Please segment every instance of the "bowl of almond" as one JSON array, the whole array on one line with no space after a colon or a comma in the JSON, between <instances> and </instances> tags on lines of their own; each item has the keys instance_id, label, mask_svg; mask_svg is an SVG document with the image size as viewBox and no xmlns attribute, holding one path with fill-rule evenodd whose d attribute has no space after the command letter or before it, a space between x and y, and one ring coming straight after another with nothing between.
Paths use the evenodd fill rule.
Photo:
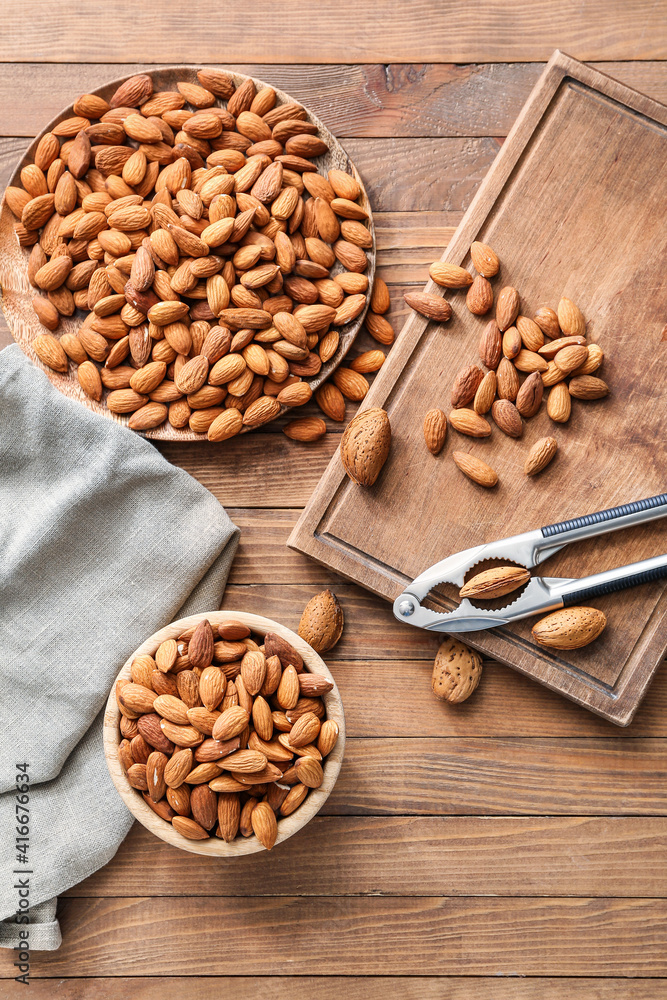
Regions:
<instances>
[{"instance_id":1,"label":"bowl of almond","mask_svg":"<svg viewBox=\"0 0 667 1000\"><path fill-rule=\"evenodd\" d=\"M182 66L156 69L112 82L75 100L35 138L10 179L0 214L0 279L3 310L15 340L61 392L153 439L222 441L265 424L291 408L303 405L339 364L355 338L366 313L375 270L375 238L369 199L356 169L330 131L297 100L261 81L224 70Z\"/></svg>"},{"instance_id":2,"label":"bowl of almond","mask_svg":"<svg viewBox=\"0 0 667 1000\"><path fill-rule=\"evenodd\" d=\"M112 780L134 818L164 841L189 852L212 856L231 857L273 848L305 826L326 801L338 777L344 753L345 731L343 707L334 679L318 654L298 635L270 619L247 613L218 611L188 617L172 623L148 638L122 666L109 697L104 720L104 751Z\"/></svg>"}]
</instances>

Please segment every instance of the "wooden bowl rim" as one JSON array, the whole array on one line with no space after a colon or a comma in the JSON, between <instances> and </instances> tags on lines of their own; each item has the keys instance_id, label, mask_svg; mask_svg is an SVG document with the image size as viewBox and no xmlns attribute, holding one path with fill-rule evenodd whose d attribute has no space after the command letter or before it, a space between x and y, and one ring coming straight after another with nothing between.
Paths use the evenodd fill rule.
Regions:
<instances>
[{"instance_id":1,"label":"wooden bowl rim","mask_svg":"<svg viewBox=\"0 0 667 1000\"><path fill-rule=\"evenodd\" d=\"M171 623L153 634L128 658L114 681L107 702L103 725L103 742L105 758L113 783L132 815L146 828L166 843L195 854L219 857L236 857L266 850L254 835L248 838L237 838L231 844L213 836L208 841L196 841L183 837L171 824L157 815L146 803L139 792L131 786L119 762L117 750L122 738L119 728L120 715L115 696L116 680L129 679L131 664L137 656L146 654L153 655L162 642L170 638L176 638L187 628L205 619L216 625L232 620L240 621L262 635L269 631L275 632L292 644L302 656L307 670L327 677L335 686L323 696L328 718L336 721L339 727L339 735L335 746L323 763L324 780L320 788L311 790L302 805L289 816L278 819L277 846L305 826L320 810L331 793L339 774L344 754L345 736L345 723L342 701L334 678L318 654L298 634L268 618L250 613L231 611L215 611L188 616Z\"/></svg>"},{"instance_id":2,"label":"wooden bowl rim","mask_svg":"<svg viewBox=\"0 0 667 1000\"><path fill-rule=\"evenodd\" d=\"M58 373L43 364L32 349L31 343L36 335L48 333L29 307L25 335L17 333L13 307L7 304L5 290L32 299L40 291L29 284L27 277L27 262L30 248L23 248L24 273L16 275L12 255L1 251L8 235L13 233L14 216L6 205L4 194L0 208L0 298L4 316L13 339L30 359L64 395L84 404L93 411L124 426L128 425L130 415L111 413L103 400L97 403L85 394L79 385L75 372L68 366L68 373ZM372 239L372 247L366 251L369 263L365 273L369 283L365 308L356 319L339 328L340 341L336 352L312 379L304 379L314 392L340 365L356 338L368 312L376 267L376 235L370 199L356 167L337 138L303 102L262 80L235 71L224 66L209 67L226 72L237 85L251 79L258 91L268 87L276 91L276 106L285 103L297 103L305 110L307 120L316 125L329 145L342 160L361 188L360 200L368 215L367 223ZM161 74L174 74L173 87L178 82L190 82L201 85L196 74L206 66L187 64L147 67L108 82L88 93L107 99L124 81L138 75L147 75L154 80ZM20 171L26 165L33 162L36 149L41 138L61 121L74 115L72 104L59 113L39 132L20 158L6 186L20 185ZM209 443L206 435L193 432L189 428L177 429L166 422L157 428L136 433L144 437L157 440ZM289 413L298 418L300 408L283 406L279 416ZM277 418L269 424L242 428L241 434L268 428ZM226 106L226 100L216 97L216 106ZM338 273L336 260L331 272ZM80 322L79 309L73 315ZM321 157L315 157L312 162L319 163Z\"/></svg>"}]
</instances>

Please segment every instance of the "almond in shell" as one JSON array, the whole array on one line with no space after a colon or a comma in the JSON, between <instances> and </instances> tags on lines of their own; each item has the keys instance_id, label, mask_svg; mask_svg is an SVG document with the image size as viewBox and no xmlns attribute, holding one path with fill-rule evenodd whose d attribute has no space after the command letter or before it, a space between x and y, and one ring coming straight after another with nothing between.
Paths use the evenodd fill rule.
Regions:
<instances>
[{"instance_id":1,"label":"almond in shell","mask_svg":"<svg viewBox=\"0 0 667 1000\"><path fill-rule=\"evenodd\" d=\"M306 606L302 614L298 629L299 634L316 652L321 653L328 651L338 642L342 634L344 623L344 617L342 609L335 594L327 589L313 597Z\"/></svg>"},{"instance_id":2,"label":"almond in shell","mask_svg":"<svg viewBox=\"0 0 667 1000\"><path fill-rule=\"evenodd\" d=\"M494 599L510 593L522 586L530 579L530 572L523 567L515 566L503 566L492 568L477 574L465 583L459 592L462 598Z\"/></svg>"},{"instance_id":3,"label":"almond in shell","mask_svg":"<svg viewBox=\"0 0 667 1000\"><path fill-rule=\"evenodd\" d=\"M532 636L539 645L560 649L575 649L583 647L594 641L602 632L606 625L606 616L598 609L587 607L571 607L558 610L548 615L535 624L532 629Z\"/></svg>"},{"instance_id":4,"label":"almond in shell","mask_svg":"<svg viewBox=\"0 0 667 1000\"><path fill-rule=\"evenodd\" d=\"M455 638L449 637L440 645L435 658L432 676L432 691L438 699L456 704L465 701L478 686L482 673L482 658L478 653Z\"/></svg>"},{"instance_id":5,"label":"almond in shell","mask_svg":"<svg viewBox=\"0 0 667 1000\"><path fill-rule=\"evenodd\" d=\"M383 409L375 407L358 413L349 424L343 435L340 447L341 457L345 471L354 482L362 486L372 486L376 481L389 454L391 443L391 430L388 416Z\"/></svg>"}]
</instances>

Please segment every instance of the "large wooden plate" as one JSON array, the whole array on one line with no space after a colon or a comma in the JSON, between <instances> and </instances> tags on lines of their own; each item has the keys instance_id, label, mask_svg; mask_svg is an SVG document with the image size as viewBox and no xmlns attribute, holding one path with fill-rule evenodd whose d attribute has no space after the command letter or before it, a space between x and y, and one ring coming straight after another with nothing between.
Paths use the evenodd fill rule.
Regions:
<instances>
[{"instance_id":1,"label":"large wooden plate","mask_svg":"<svg viewBox=\"0 0 667 1000\"><path fill-rule=\"evenodd\" d=\"M288 543L392 601L416 575L453 552L572 517L666 492L667 282L663 276L667 257L667 108L557 52L537 85L442 259L470 267L469 247L476 238L491 245L501 257L501 273L493 287L511 284L522 292L524 314L566 295L579 304L589 321L589 336L606 351L602 374L612 388L609 398L589 403L573 401L573 416L567 425L554 425L544 411L527 423L520 443L494 429L490 438L478 442L450 430L445 450L435 459L426 450L421 429L425 412L436 405L448 411L452 378L464 366L475 362L482 322L467 311L462 293L450 295L455 315L447 326L429 323L415 314L408 320L363 405L386 407L393 431L392 451L375 487L362 490L346 478L336 454ZM594 601L607 614L609 625L598 642L582 650L557 652L538 648L531 638L531 621L461 637L472 645L616 723L628 725L667 647L667 589L662 581ZM545 576L580 577L667 551L667 523L660 521L568 547L544 565ZM454 448L475 453L499 471L500 484L487 491L464 478L450 458ZM559 456L541 476L528 480L522 469L531 443L548 434L559 439Z\"/></svg>"},{"instance_id":2,"label":"large wooden plate","mask_svg":"<svg viewBox=\"0 0 667 1000\"><path fill-rule=\"evenodd\" d=\"M0 285L2 292L2 306L11 334L29 358L46 373L52 383L67 396L78 400L96 412L125 425L130 417L111 413L102 402L91 400L79 386L74 365L66 375L54 372L40 362L31 346L34 336L47 332L39 322L30 303L38 291L30 285L27 275L27 263L30 250L19 247L13 231L16 219L3 201L0 216ZM369 260L367 273L370 290L374 279L376 257L375 234L370 202L359 174L338 140L314 114L305 108L308 120L317 126L320 135L330 148L326 154L313 160L320 173L333 169L339 169L352 174L361 186L360 202L368 214L368 224L373 240L373 247L366 252ZM368 306L358 318L340 329L340 343L336 353L309 383L313 391L336 369L350 348L363 322ZM155 91L174 89L179 81L198 83L197 72L201 67L177 66L142 71L153 79ZM34 153L40 138L62 120L75 114L71 106L65 109L48 124L29 146L9 181L9 185L20 186L20 171L26 164L34 161ZM206 435L194 433L188 429L177 429L166 423L158 428L143 432L146 437L165 440L207 441ZM62 318L56 336L66 332L76 332L85 314L78 309L70 319ZM127 77L121 77L92 92L107 100ZM276 90L277 104L301 102L280 90ZM237 86L249 77L228 70ZM330 273L335 274L344 269L337 260ZM258 91L270 85L253 78ZM216 99L216 105L227 106L225 101Z\"/></svg>"}]
</instances>

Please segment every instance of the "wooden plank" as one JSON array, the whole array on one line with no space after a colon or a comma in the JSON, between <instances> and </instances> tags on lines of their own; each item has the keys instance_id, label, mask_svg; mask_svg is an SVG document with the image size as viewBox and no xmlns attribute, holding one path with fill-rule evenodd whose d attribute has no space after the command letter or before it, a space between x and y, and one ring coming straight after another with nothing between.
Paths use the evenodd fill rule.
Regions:
<instances>
[{"instance_id":1,"label":"wooden plank","mask_svg":"<svg viewBox=\"0 0 667 1000\"><path fill-rule=\"evenodd\" d=\"M575 996L580 1000L663 1000L666 983L662 979L562 978L473 977L347 976L343 977L291 976L272 977L216 976L200 977L196 975L179 977L119 977L63 979L58 980L31 978L31 999L40 1000L86 1000L91 996L104 996L105 1000L126 1000L129 995L135 1000L179 1000L194 990L198 1000L214 1000L231 995L261 997L267 1000L294 1000L295 995L307 996L312 1000L339 1000L343 995L349 1000L403 1000L469 1000L525 1000L571 1000Z\"/></svg>"},{"instance_id":2,"label":"wooden plank","mask_svg":"<svg viewBox=\"0 0 667 1000\"><path fill-rule=\"evenodd\" d=\"M224 64L233 71L259 78L285 91L308 106L340 138L350 137L451 136L506 136L543 67L540 63L498 63L455 65L451 63L320 65L316 68L295 64ZM0 65L0 93L6 96L0 103L0 135L33 136L63 108L67 107L78 95L145 68L145 64L4 63ZM662 62L611 62L595 64L596 68L659 101L667 102L667 66Z\"/></svg>"},{"instance_id":3,"label":"wooden plank","mask_svg":"<svg viewBox=\"0 0 667 1000\"><path fill-rule=\"evenodd\" d=\"M664 790L667 777L667 742L663 739L602 738L595 739L463 738L441 739L380 739L348 740L342 773L322 813L328 815L619 815L667 815Z\"/></svg>"},{"instance_id":4,"label":"wooden plank","mask_svg":"<svg viewBox=\"0 0 667 1000\"><path fill-rule=\"evenodd\" d=\"M462 476L446 451L435 461L425 459L422 425L425 410L442 403L443 386L433 372L452 375L478 359L477 347L483 324L454 297L456 314L446 333L416 315L410 319L363 405L386 406L394 430L392 451L375 488L363 491L346 479L340 460L333 461L289 543L392 601L408 582L446 554L561 520L663 492L660 385L651 375L667 309L667 289L659 283L659 261L651 249L661 240L660 213L643 195L667 149L667 109L561 55L549 64L446 252L448 261L468 265L470 243L477 238L494 246L504 264L501 282L519 288L527 313L541 302L557 303L562 293L576 300L589 320L588 333L607 353L604 372L613 389L604 404L575 407L567 428L555 428L544 408L527 426L522 445L499 432L471 450L499 470L499 488L485 491ZM471 644L622 725L628 723L665 650L663 618L667 611L667 591L661 583L598 601L610 622L600 641L584 650L552 652L536 646L527 621L472 635ZM549 562L548 576L580 577L664 552L667 526L657 523L567 548ZM555 433L561 447L557 461L538 481L523 475L524 459L533 441ZM663 289L642 324L643 336L637 340L637 311L641 303L640 279ZM469 440L452 435L449 447L470 450ZM539 215L534 212L530 192L542 201ZM617 456L614 476L609 477L609 455ZM447 552L443 552L443 526L447 527ZM661 203L667 211L667 193L661 189Z\"/></svg>"},{"instance_id":5,"label":"wooden plank","mask_svg":"<svg viewBox=\"0 0 667 1000\"><path fill-rule=\"evenodd\" d=\"M319 817L274 852L236 858L233 864L221 865L219 860L176 851L136 823L113 860L101 870L67 892L68 897L155 896L175 897L185 895L210 896L326 895L333 897L364 894L400 896L442 895L459 896L608 896L612 870L614 896L667 897L667 819L635 818L433 818Z\"/></svg>"},{"instance_id":6,"label":"wooden plank","mask_svg":"<svg viewBox=\"0 0 667 1000\"><path fill-rule=\"evenodd\" d=\"M347 898L334 901L329 897L229 898L165 898L64 899L59 910L64 942L57 952L31 954L31 974L52 976L197 975L205 968L207 975L292 975L297 968L303 975L421 975L426 968L432 975L555 976L665 976L667 972L667 901L646 899L433 898ZM0 960L0 975L13 976L14 954L5 952Z\"/></svg>"},{"instance_id":7,"label":"wooden plank","mask_svg":"<svg viewBox=\"0 0 667 1000\"><path fill-rule=\"evenodd\" d=\"M404 7L386 0L367 6L348 0L340 0L335 4L298 0L285 0L279 7L262 0L249 6L241 0L227 0L222 17L218 6L210 0L199 2L196 19L165 3L157 16L154 9L131 8L116 0L101 19L96 0L66 0L47 10L35 1L6 0L3 55L6 61L86 62L90 61L179 63L183 57L183 33L187 30L190 50L203 62L219 59L222 51L228 59L258 62L391 62L544 61L558 45L582 59L662 59L666 49L662 6L643 0L626 3L592 0L583 6L575 0L564 0L556 6L545 0L510 0L502 5L486 2L472 8L460 0L441 5L419 0Z\"/></svg>"}]
</instances>

